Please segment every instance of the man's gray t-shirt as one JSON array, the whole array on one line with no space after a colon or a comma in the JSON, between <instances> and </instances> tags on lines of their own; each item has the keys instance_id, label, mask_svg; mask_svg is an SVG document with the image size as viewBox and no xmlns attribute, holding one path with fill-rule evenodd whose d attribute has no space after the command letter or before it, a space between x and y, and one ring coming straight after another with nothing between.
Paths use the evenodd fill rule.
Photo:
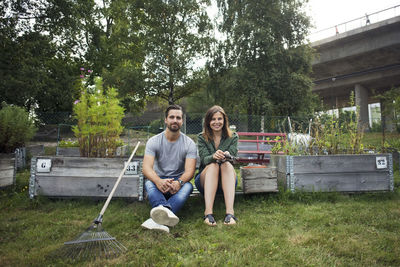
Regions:
<instances>
[{"instance_id":1,"label":"man's gray t-shirt","mask_svg":"<svg viewBox=\"0 0 400 267\"><path fill-rule=\"evenodd\" d=\"M186 158L197 159L197 149L196 145L193 140L181 132L178 140L174 142L170 142L165 138L165 131L161 133L150 138L147 142L145 150L145 155L149 155L155 157L154 169L157 175L161 177L177 177L181 176L184 172L185 168L185 162Z\"/></svg>"}]
</instances>

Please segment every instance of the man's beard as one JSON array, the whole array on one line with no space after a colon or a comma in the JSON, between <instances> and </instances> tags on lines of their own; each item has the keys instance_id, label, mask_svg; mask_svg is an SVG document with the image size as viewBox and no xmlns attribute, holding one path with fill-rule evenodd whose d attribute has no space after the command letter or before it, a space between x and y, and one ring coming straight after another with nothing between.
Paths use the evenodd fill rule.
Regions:
<instances>
[{"instance_id":1,"label":"man's beard","mask_svg":"<svg viewBox=\"0 0 400 267\"><path fill-rule=\"evenodd\" d=\"M180 128L179 124L170 124L172 125L167 125L167 127L170 131L174 132L178 132L179 131L181 127ZM177 126L175 127L173 129L173 126Z\"/></svg>"}]
</instances>

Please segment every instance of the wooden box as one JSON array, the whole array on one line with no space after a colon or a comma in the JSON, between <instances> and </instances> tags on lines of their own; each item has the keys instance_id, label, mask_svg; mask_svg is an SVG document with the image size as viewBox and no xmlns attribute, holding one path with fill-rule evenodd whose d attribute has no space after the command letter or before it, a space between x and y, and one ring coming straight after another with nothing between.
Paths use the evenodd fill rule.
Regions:
<instances>
[{"instance_id":1,"label":"wooden box","mask_svg":"<svg viewBox=\"0 0 400 267\"><path fill-rule=\"evenodd\" d=\"M325 192L329 191L346 192L383 191L394 191L393 170L392 154L364 154L362 155L337 155L315 156L284 156L272 155L271 164L277 168L277 172L278 182L291 191L301 190L302 191L321 191Z\"/></svg>"},{"instance_id":2,"label":"wooden box","mask_svg":"<svg viewBox=\"0 0 400 267\"><path fill-rule=\"evenodd\" d=\"M62 157L58 156L48 157L43 156L33 158L31 164L31 174L29 188L31 198L40 195L51 197L87 197L104 198L108 197L120 173L123 169L127 158L94 158L72 157ZM123 176L119 185L115 192L114 197L129 198L143 200L143 177L141 169L142 161L142 157L134 157L129 167Z\"/></svg>"},{"instance_id":3,"label":"wooden box","mask_svg":"<svg viewBox=\"0 0 400 267\"><path fill-rule=\"evenodd\" d=\"M278 192L277 179L277 172L276 167L267 167L262 165L260 166L246 166L240 168L240 172L242 183L243 193L247 194L250 193L273 192Z\"/></svg>"},{"instance_id":4,"label":"wooden box","mask_svg":"<svg viewBox=\"0 0 400 267\"><path fill-rule=\"evenodd\" d=\"M16 184L15 183L16 166L15 155L14 153L10 154L0 154L0 187L4 187L12 185Z\"/></svg>"}]
</instances>

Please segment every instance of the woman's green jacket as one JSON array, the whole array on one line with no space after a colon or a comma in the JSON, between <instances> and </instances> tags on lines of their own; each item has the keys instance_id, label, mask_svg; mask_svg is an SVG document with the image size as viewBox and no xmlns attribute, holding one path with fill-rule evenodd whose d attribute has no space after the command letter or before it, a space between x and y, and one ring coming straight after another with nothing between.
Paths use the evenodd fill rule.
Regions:
<instances>
[{"instance_id":1,"label":"woman's green jacket","mask_svg":"<svg viewBox=\"0 0 400 267\"><path fill-rule=\"evenodd\" d=\"M217 161L213 157L213 155L216 151L218 149L222 151L227 151L233 156L237 156L238 148L237 150L238 139L238 135L234 132L230 138L222 137L218 148L216 148L213 139L211 142L207 142L204 137L202 133L198 133L198 149L200 160L199 173L209 164Z\"/></svg>"}]
</instances>

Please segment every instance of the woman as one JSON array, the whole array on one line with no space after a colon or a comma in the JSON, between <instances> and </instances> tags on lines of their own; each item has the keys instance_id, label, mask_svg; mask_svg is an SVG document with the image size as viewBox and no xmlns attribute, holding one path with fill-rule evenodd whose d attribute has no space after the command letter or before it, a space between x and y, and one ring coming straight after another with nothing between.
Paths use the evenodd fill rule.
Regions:
<instances>
[{"instance_id":1,"label":"woman","mask_svg":"<svg viewBox=\"0 0 400 267\"><path fill-rule=\"evenodd\" d=\"M205 203L204 222L210 226L216 226L216 222L213 213L213 208L216 192L222 189L224 196L226 212L224 223L228 225L236 224L237 219L234 215L234 207L235 189L237 182L236 174L234 168L231 163L227 160L226 156L237 156L237 150L238 134L230 132L228 118L222 107L218 106L213 106L207 112L204 119L203 132L198 135L198 148L200 159L199 173L196 175L195 184L198 189L204 196Z\"/></svg>"}]
</instances>

